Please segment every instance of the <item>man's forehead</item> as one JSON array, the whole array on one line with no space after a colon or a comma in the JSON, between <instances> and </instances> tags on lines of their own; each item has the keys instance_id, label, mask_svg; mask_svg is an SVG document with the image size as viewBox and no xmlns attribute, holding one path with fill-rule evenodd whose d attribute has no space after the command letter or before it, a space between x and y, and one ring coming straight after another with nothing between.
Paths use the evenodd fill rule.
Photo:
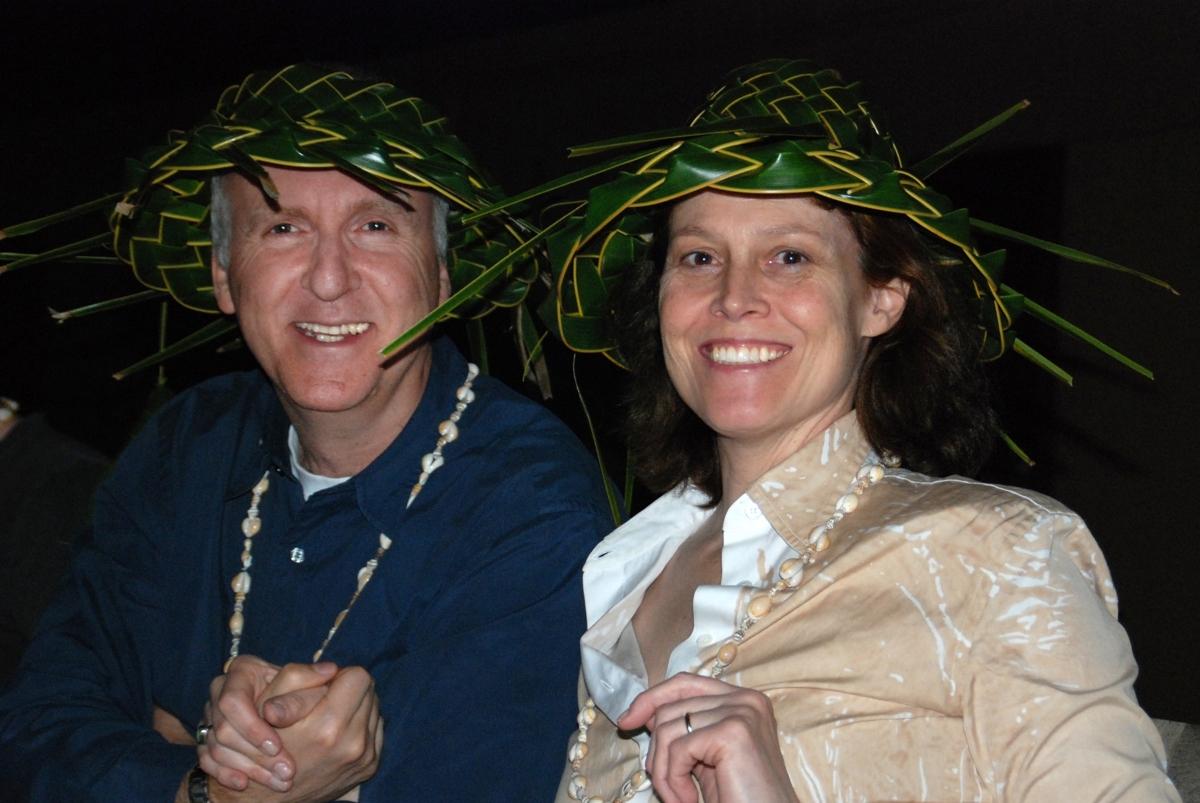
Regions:
<instances>
[{"instance_id":1,"label":"man's forehead","mask_svg":"<svg viewBox=\"0 0 1200 803\"><path fill-rule=\"evenodd\" d=\"M278 193L278 201L271 201L255 181L236 171L222 177L229 195L245 204L245 211L265 211L273 209L288 209L311 206L350 206L356 208L370 208L386 211L426 213L431 207L435 196L429 191L408 187L396 187L393 193L387 194L351 175L335 169L304 169L267 166L266 171Z\"/></svg>"}]
</instances>

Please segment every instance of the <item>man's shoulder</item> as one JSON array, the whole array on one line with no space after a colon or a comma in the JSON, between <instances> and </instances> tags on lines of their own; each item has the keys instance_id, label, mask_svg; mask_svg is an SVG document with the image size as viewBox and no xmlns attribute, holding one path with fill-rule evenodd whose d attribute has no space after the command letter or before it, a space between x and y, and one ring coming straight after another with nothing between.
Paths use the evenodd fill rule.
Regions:
<instances>
[{"instance_id":1,"label":"man's shoulder","mask_svg":"<svg viewBox=\"0 0 1200 803\"><path fill-rule=\"evenodd\" d=\"M271 397L270 385L259 371L253 370L217 375L193 386L172 397L149 419L147 428L153 428L161 434L172 433L182 429L191 434L201 434L219 427L225 422L238 419L245 415L247 407L259 406Z\"/></svg>"}]
</instances>

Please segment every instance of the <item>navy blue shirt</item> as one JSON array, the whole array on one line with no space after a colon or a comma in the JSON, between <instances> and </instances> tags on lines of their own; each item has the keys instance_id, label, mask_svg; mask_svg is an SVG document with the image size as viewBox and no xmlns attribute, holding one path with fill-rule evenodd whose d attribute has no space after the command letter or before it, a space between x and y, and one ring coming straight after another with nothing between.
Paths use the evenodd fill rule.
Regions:
<instances>
[{"instance_id":1,"label":"navy blue shirt","mask_svg":"<svg viewBox=\"0 0 1200 803\"><path fill-rule=\"evenodd\" d=\"M358 570L377 548L380 531L394 542L323 657L328 661L365 667L375 680L386 731L378 774L363 786L361 801L534 801L553 798L574 719L579 635L585 629L579 568L594 543L612 526L593 459L563 425L540 407L485 376L475 380L476 397L459 422L460 437L444 448L445 462L407 511L407 496L466 375L466 363L448 341L438 340L426 393L400 437L358 476L304 499L288 465L287 420L270 384L257 372L218 377L174 399L133 441L98 494L92 530L75 562L69 586L46 614L16 680L0 700L0 774L11 791L38 800L169 801L195 758L195 748L169 745L151 729L152 708L159 706L194 728L229 650L230 581L240 568L241 527L255 482L268 470L272 484L260 503L262 530L254 539L252 581L240 651L278 664L309 661L353 591Z\"/></svg>"}]
</instances>

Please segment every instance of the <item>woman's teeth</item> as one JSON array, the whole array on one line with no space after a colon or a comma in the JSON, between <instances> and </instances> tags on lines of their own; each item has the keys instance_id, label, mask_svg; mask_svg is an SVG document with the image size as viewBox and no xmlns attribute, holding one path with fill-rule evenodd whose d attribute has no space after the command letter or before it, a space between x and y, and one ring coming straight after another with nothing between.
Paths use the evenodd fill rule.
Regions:
<instances>
[{"instance_id":1,"label":"woman's teeth","mask_svg":"<svg viewBox=\"0 0 1200 803\"><path fill-rule=\"evenodd\" d=\"M789 350L765 346L753 346L740 345L736 346L714 346L709 349L708 358L719 364L730 365L745 365L769 363L783 356Z\"/></svg>"}]
</instances>

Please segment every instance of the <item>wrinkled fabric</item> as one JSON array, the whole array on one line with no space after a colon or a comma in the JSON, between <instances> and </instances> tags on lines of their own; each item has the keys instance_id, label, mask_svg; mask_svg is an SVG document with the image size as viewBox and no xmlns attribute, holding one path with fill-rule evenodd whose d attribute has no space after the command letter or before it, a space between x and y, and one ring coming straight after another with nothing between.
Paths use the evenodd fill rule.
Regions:
<instances>
[{"instance_id":1,"label":"wrinkled fabric","mask_svg":"<svg viewBox=\"0 0 1200 803\"><path fill-rule=\"evenodd\" d=\"M158 705L193 729L229 651L230 580L241 567L241 529L254 485L266 470L271 484L261 503L262 530L255 538L241 652L277 663L308 662L354 589L357 574L386 532L394 543L327 649L325 660L365 667L374 678L386 729L379 773L362 787L361 801L525 801L550 798L559 767L557 750L572 727L578 636L585 622L578 576L582 559L611 524L593 460L564 427L540 407L485 376L475 380L476 398L459 421L460 437L444 448L445 461L407 511L406 499L468 369L449 341L437 341L427 389L401 436L358 476L304 499L288 467L287 420L272 388L258 372L218 377L174 399L132 443L99 493L92 531L74 565L70 588L52 605L13 685L0 700L0 800L169 801L196 758L194 748L167 744L151 728L151 710ZM526 746L525 759L496 772L496 761L514 742Z\"/></svg>"},{"instance_id":2,"label":"wrinkled fabric","mask_svg":"<svg viewBox=\"0 0 1200 803\"><path fill-rule=\"evenodd\" d=\"M723 680L765 692L775 709L782 755L800 800L1040 801L1179 800L1165 774L1162 741L1132 694L1136 667L1125 632L1118 622L1115 591L1101 552L1080 518L1052 499L1022 490L988 485L957 477L937 478L891 469L831 531L832 544L806 572L798 589L778 599L770 613L751 627ZM582 640L581 701L590 695L602 713L588 731L588 753L578 771L587 778L588 794L611 798L636 768L649 740L618 737L612 722L647 683L631 622L644 593L678 546L709 514L696 490L683 487L661 498L597 546L584 568L590 628ZM745 577L722 624L696 637L687 670L705 667L744 615L749 598L775 580L781 541L794 553L827 517L871 453L852 413L754 483L729 513L752 503L770 523L750 566L722 566L723 584L732 575ZM696 593L697 631L701 630L700 602L715 591L703 585ZM557 798L563 801L573 768L567 764ZM647 791L636 800L658 800Z\"/></svg>"}]
</instances>

